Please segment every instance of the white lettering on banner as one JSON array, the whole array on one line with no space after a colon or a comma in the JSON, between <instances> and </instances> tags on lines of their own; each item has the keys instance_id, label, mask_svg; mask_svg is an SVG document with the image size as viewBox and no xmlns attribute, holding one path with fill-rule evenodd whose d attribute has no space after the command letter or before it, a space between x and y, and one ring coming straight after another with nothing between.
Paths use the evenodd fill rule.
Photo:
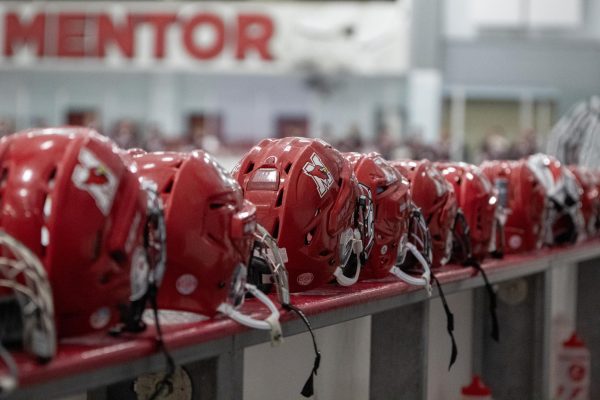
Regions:
<instances>
[{"instance_id":1,"label":"white lettering on banner","mask_svg":"<svg viewBox=\"0 0 600 400\"><path fill-rule=\"evenodd\" d=\"M342 69L369 74L377 72L397 74L405 72L407 68L410 28L406 2L367 5L354 3L319 4L223 3L211 2L203 3L109 4L93 2L47 2L7 5L0 10L0 37L1 52L0 65L28 65L34 67L41 65L62 65L70 63L79 67L99 65L111 67L172 68L202 68L222 71L249 70L260 72L312 69L335 71ZM76 63L85 58L86 64Z\"/></svg>"}]
</instances>

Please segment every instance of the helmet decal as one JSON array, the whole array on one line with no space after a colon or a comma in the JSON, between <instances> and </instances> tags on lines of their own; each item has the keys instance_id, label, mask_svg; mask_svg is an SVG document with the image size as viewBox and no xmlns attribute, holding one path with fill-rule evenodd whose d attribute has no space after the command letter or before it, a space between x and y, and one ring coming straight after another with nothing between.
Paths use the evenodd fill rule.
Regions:
<instances>
[{"instance_id":1,"label":"helmet decal","mask_svg":"<svg viewBox=\"0 0 600 400\"><path fill-rule=\"evenodd\" d=\"M314 153L310 156L310 160L303 167L303 172L308 176L312 178L316 185L320 197L324 196L332 185L334 181L333 177L318 155Z\"/></svg>"},{"instance_id":2,"label":"helmet decal","mask_svg":"<svg viewBox=\"0 0 600 400\"><path fill-rule=\"evenodd\" d=\"M110 213L118 185L117 179L114 173L103 163L89 149L81 148L78 157L79 164L73 169L72 180L76 187L89 193L94 199L102 214L106 216Z\"/></svg>"}]
</instances>

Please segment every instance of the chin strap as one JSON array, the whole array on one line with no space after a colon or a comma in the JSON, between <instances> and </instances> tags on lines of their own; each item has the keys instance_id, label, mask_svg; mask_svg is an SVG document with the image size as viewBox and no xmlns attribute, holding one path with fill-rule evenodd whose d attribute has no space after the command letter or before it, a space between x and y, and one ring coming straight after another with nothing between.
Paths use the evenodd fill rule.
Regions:
<instances>
[{"instance_id":1,"label":"chin strap","mask_svg":"<svg viewBox=\"0 0 600 400\"><path fill-rule=\"evenodd\" d=\"M10 354L8 350L0 343L0 358L8 368L8 375L0 375L0 395L12 392L17 386L18 382L18 369L16 363L14 359Z\"/></svg>"},{"instance_id":2,"label":"chin strap","mask_svg":"<svg viewBox=\"0 0 600 400\"><path fill-rule=\"evenodd\" d=\"M453 332L454 330L454 316L450 309L448 305L443 291L441 285L433 273L431 276L435 283L438 289L439 294L443 305L444 311L446 315L447 325L447 331L449 336L451 340L451 353L449 365L448 369L450 370L457 358L458 352L456 343Z\"/></svg>"},{"instance_id":3,"label":"chin strap","mask_svg":"<svg viewBox=\"0 0 600 400\"><path fill-rule=\"evenodd\" d=\"M461 260L463 265L473 267L481 274L485 284L489 299L489 309L492 322L492 328L491 337L497 342L499 342L499 325L496 311L497 307L497 302L496 295L488 279L487 275L477 260L472 256L470 240L469 239L469 227L461 211L457 216L454 229L458 229L462 228L462 235L457 236L463 239L462 243L460 243L462 251L463 249L466 259ZM500 231L495 233L501 235L502 241L504 237L504 233L503 229L504 223L502 219L496 219L495 226L497 225ZM459 222L462 226L457 226Z\"/></svg>"},{"instance_id":4,"label":"chin strap","mask_svg":"<svg viewBox=\"0 0 600 400\"><path fill-rule=\"evenodd\" d=\"M156 386L155 390L149 398L149 400L155 400L164 394L170 394L173 389L173 385L172 381L176 368L175 363L164 342L159 317L157 302L157 288L155 284L152 284L149 289L148 297L152 310L155 322L156 336L155 340L156 340L157 347L164 355L167 365L167 371L162 379Z\"/></svg>"},{"instance_id":5,"label":"chin strap","mask_svg":"<svg viewBox=\"0 0 600 400\"><path fill-rule=\"evenodd\" d=\"M352 251L354 255L356 262L356 268L355 272L352 277L347 277L344 273L348 265L348 263L345 267L338 266L333 274L336 279L337 283L343 286L350 286L355 284L358 280L362 266L362 260L363 244L358 231L354 229L353 233L352 246Z\"/></svg>"},{"instance_id":6,"label":"chin strap","mask_svg":"<svg viewBox=\"0 0 600 400\"><path fill-rule=\"evenodd\" d=\"M486 290L488 294L489 302L489 310L492 324L492 328L491 337L497 342L499 342L499 324L497 314L497 298L492 286L489 281L486 273L477 260L472 258L467 260L464 265L472 267L476 269L481 275L485 283Z\"/></svg>"},{"instance_id":7,"label":"chin strap","mask_svg":"<svg viewBox=\"0 0 600 400\"><path fill-rule=\"evenodd\" d=\"M271 334L271 340L272 344L278 344L282 342L283 338L281 326L279 322L280 313L275 305L266 295L253 285L246 283L245 288L264 305L270 310L271 314L264 320L258 320L242 313L229 303L221 303L218 308L218 311L226 315L233 320L243 325L256 329L265 330L269 330Z\"/></svg>"},{"instance_id":8,"label":"chin strap","mask_svg":"<svg viewBox=\"0 0 600 400\"><path fill-rule=\"evenodd\" d=\"M176 365L173 358L164 342L157 304L158 289L163 277L166 267L166 225L162 203L156 189L156 185L150 181L144 180L140 183L147 195L147 220L144 229L144 244L146 251L147 262L150 267L150 273L148 277L148 289L142 304L139 317L140 321L147 301L151 307L155 323L156 335L155 339L158 350L162 352L167 365L167 371L164 376L157 384L155 390L149 398L149 400L155 400L164 394L170 394L173 390L173 385L172 380L176 369Z\"/></svg>"},{"instance_id":9,"label":"chin strap","mask_svg":"<svg viewBox=\"0 0 600 400\"><path fill-rule=\"evenodd\" d=\"M492 257L498 259L503 258L504 254L505 243L504 232L504 227L507 217L506 212L502 207L498 206L494 220L490 242L488 247L488 251Z\"/></svg>"},{"instance_id":10,"label":"chin strap","mask_svg":"<svg viewBox=\"0 0 600 400\"><path fill-rule=\"evenodd\" d=\"M405 272L399 267L396 265L390 269L390 273L407 283L416 286L424 286L429 296L432 296L432 291L431 280L433 275L430 269L429 264L425 258L417 248L412 243L408 242L405 246L417 260L422 267L424 271L420 278L414 277Z\"/></svg>"},{"instance_id":11,"label":"chin strap","mask_svg":"<svg viewBox=\"0 0 600 400\"><path fill-rule=\"evenodd\" d=\"M317 345L315 336L310 323L308 319L304 313L298 308L290 304L283 304L284 309L291 311L297 314L299 318L303 321L307 328L311 336L314 350L315 356L312 369L310 375L306 381L303 387L301 392L302 396L307 397L307 398L313 396L314 392L314 376L316 376L320 365L321 358L321 354L319 350Z\"/></svg>"}]
</instances>

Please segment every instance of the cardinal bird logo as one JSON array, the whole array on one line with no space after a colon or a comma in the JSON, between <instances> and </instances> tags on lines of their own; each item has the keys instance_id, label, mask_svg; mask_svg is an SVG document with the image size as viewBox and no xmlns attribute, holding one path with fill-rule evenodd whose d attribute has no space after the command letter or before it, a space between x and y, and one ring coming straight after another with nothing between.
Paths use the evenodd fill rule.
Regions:
<instances>
[{"instance_id":1,"label":"cardinal bird logo","mask_svg":"<svg viewBox=\"0 0 600 400\"><path fill-rule=\"evenodd\" d=\"M78 163L75 167L71 178L75 186L80 189L87 192L91 195L100 211L106 216L110 213L118 185L118 180L114 173L90 150L86 148L82 148L78 156Z\"/></svg>"},{"instance_id":2,"label":"cardinal bird logo","mask_svg":"<svg viewBox=\"0 0 600 400\"><path fill-rule=\"evenodd\" d=\"M108 176L103 166L98 166L100 167L93 168L89 170L89 174L85 184L90 185L103 185L108 183Z\"/></svg>"},{"instance_id":3,"label":"cardinal bird logo","mask_svg":"<svg viewBox=\"0 0 600 400\"><path fill-rule=\"evenodd\" d=\"M332 185L334 181L333 177L328 169L317 154L313 153L310 158L310 161L306 163L303 167L303 172L308 176L312 178L316 185L319 194L321 198L324 196Z\"/></svg>"}]
</instances>

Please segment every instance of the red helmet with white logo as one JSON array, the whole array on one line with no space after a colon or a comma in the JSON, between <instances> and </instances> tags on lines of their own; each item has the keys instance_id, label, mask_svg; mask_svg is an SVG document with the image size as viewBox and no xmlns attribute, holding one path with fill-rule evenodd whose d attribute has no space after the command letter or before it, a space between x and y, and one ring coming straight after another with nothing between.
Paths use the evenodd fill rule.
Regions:
<instances>
[{"instance_id":1,"label":"red helmet with white logo","mask_svg":"<svg viewBox=\"0 0 600 400\"><path fill-rule=\"evenodd\" d=\"M158 297L159 308L194 312L211 317L221 312L241 323L259 329L277 329L278 311L269 299L246 282L247 269L257 231L255 206L244 200L240 186L210 155L200 150L184 153L169 152L145 153L135 150L133 157L138 165L142 179L154 183L164 204L167 236L167 268ZM250 291L271 310L270 321L257 321L241 314L237 309L242 304L246 291Z\"/></svg>"},{"instance_id":2,"label":"red helmet with white logo","mask_svg":"<svg viewBox=\"0 0 600 400\"><path fill-rule=\"evenodd\" d=\"M421 211L427 223L432 241L433 266L438 267L447 263L452 255L453 239L453 230L458 211L458 207L453 189L429 160L416 161L405 160L392 162L393 166L408 178L410 182L412 200Z\"/></svg>"},{"instance_id":3,"label":"red helmet with white logo","mask_svg":"<svg viewBox=\"0 0 600 400\"><path fill-rule=\"evenodd\" d=\"M388 162L376 153L363 154L357 153L345 153L345 157L353 166L355 174L360 184L368 187L373 196L374 211L373 215L375 219L374 228L375 241L367 262L361 272L361 277L365 279L375 279L387 277L390 273L406 281L406 274L396 266L399 256L403 259L406 252L416 248L408 243L409 235L409 229L412 213L409 181L403 176ZM414 278L409 278L409 283L414 283ZM426 270L430 267L426 264Z\"/></svg>"},{"instance_id":4,"label":"red helmet with white logo","mask_svg":"<svg viewBox=\"0 0 600 400\"><path fill-rule=\"evenodd\" d=\"M461 162L454 163L437 163L436 167L440 170L445 179L453 186L457 201L464 215L469 228L472 256L479 261L483 260L490 252L496 251L496 234L501 235L502 231L497 212L497 193L487 177L474 165Z\"/></svg>"},{"instance_id":5,"label":"red helmet with white logo","mask_svg":"<svg viewBox=\"0 0 600 400\"><path fill-rule=\"evenodd\" d=\"M154 270L146 244L160 246L159 236L148 230L148 219L160 210L150 209L149 195L140 187L133 163L108 139L87 128L65 127L31 130L4 137L0 142L0 240L4 257L0 262L0 285L12 289L19 302L28 306L23 312L24 347L40 357L49 358L55 354L55 337L65 337L106 329L119 320L123 309L130 309L130 304L145 298L150 283L159 281L162 270Z\"/></svg>"},{"instance_id":6,"label":"red helmet with white logo","mask_svg":"<svg viewBox=\"0 0 600 400\"><path fill-rule=\"evenodd\" d=\"M585 226L581 212L581 198L583 194L583 190L572 173L555 158L544 154L538 153L527 158L527 164L544 188L549 211L550 228L545 236L546 243L551 245L576 242L578 238L586 237Z\"/></svg>"},{"instance_id":7,"label":"red helmet with white logo","mask_svg":"<svg viewBox=\"0 0 600 400\"><path fill-rule=\"evenodd\" d=\"M598 225L600 213L600 198L599 183L591 170L585 167L574 165L570 165L568 168L577 180L583 190L583 194L581 197L581 209L584 220L587 233L593 237L598 231Z\"/></svg>"},{"instance_id":8,"label":"red helmet with white logo","mask_svg":"<svg viewBox=\"0 0 600 400\"><path fill-rule=\"evenodd\" d=\"M351 167L338 151L319 139L289 137L281 139L264 139L247 153L235 168L234 175L243 188L245 197L257 206L257 221L276 239L280 249L287 255L286 265L290 278L289 285L292 292L304 291L320 286L335 277L339 283L345 285L354 283L359 276L363 248L359 222L365 225L366 218L359 218L359 214L368 215L359 205L360 191Z\"/></svg>"},{"instance_id":9,"label":"red helmet with white logo","mask_svg":"<svg viewBox=\"0 0 600 400\"><path fill-rule=\"evenodd\" d=\"M541 183L524 160L514 161L487 161L481 164L480 169L496 187L498 191L499 202L506 211L506 219L504 227L504 249L506 253L514 253L538 249L542 247L546 221L546 209L545 190Z\"/></svg>"}]
</instances>

